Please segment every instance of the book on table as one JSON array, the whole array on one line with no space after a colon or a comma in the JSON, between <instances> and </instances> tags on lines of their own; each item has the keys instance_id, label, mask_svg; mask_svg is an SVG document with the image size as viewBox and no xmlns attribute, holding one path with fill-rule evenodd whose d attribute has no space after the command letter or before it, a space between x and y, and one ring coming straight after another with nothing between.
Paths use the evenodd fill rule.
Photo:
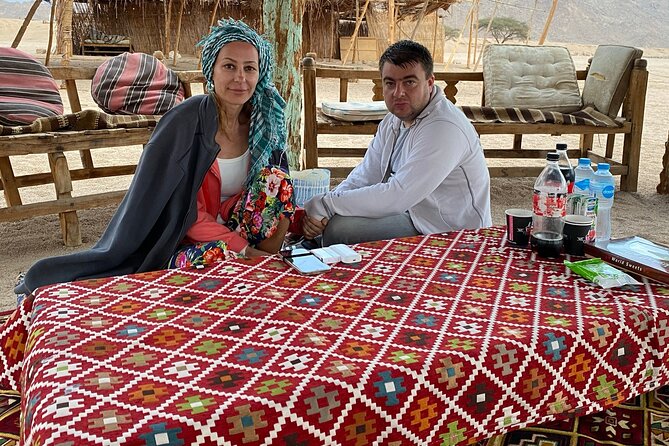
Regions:
<instances>
[{"instance_id":1,"label":"book on table","mask_svg":"<svg viewBox=\"0 0 669 446\"><path fill-rule=\"evenodd\" d=\"M645 276L658 281L669 284L669 247L651 241L639 236L634 236L589 243L584 244L584 250L587 255L600 258L610 264L630 272Z\"/></svg>"}]
</instances>

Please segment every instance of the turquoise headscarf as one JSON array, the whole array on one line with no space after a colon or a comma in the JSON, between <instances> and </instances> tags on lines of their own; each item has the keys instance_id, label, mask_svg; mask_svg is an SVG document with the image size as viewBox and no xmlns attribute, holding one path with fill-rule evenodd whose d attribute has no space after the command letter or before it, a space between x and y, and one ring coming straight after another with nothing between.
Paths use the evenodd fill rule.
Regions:
<instances>
[{"instance_id":1,"label":"turquoise headscarf","mask_svg":"<svg viewBox=\"0 0 669 446\"><path fill-rule=\"evenodd\" d=\"M272 47L268 41L243 22L232 19L218 21L217 25L211 27L210 34L202 39L198 45L203 47L202 54L202 70L207 82L207 87L210 92L214 92L213 73L214 65L220 49L225 45L232 42L241 41L252 44L257 50L259 55L259 79L251 99L252 108L248 142L251 155L251 164L247 180L246 187L250 186L251 179L256 177L262 168L266 166L271 153L276 150L286 151L286 132L284 110L286 104L273 83L273 72L274 60Z\"/></svg>"}]
</instances>

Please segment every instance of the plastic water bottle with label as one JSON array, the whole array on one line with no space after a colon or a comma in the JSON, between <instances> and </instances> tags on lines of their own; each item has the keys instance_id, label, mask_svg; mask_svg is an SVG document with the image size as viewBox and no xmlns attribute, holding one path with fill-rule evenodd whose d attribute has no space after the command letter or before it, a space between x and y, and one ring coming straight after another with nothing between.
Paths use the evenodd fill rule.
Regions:
<instances>
[{"instance_id":1,"label":"plastic water bottle with label","mask_svg":"<svg viewBox=\"0 0 669 446\"><path fill-rule=\"evenodd\" d=\"M547 153L547 164L535 182L533 196L533 219L532 240L534 245L539 240L555 240L559 241L561 246L563 219L566 213L567 184L565 179L558 166L559 154L555 152Z\"/></svg>"},{"instance_id":2,"label":"plastic water bottle with label","mask_svg":"<svg viewBox=\"0 0 669 446\"><path fill-rule=\"evenodd\" d=\"M608 163L599 163L596 171L591 181L591 188L597 198L597 212L595 241L602 241L609 240L611 236L611 211L614 199L615 189L615 179L610 171L610 167Z\"/></svg>"},{"instance_id":3,"label":"plastic water bottle with label","mask_svg":"<svg viewBox=\"0 0 669 446\"><path fill-rule=\"evenodd\" d=\"M591 166L591 162L589 158L580 158L577 166L574 170L575 174L575 180L572 194L568 197L567 208L567 213L586 216L593 219L593 223L591 229L586 237L587 242L595 239L597 203L597 199L591 187L591 181L595 174Z\"/></svg>"}]
</instances>

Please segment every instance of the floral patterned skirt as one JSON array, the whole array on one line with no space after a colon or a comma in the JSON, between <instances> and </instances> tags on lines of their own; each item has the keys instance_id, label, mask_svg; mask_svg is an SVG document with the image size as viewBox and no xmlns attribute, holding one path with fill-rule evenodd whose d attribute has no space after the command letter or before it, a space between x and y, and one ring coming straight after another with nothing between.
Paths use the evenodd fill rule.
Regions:
<instances>
[{"instance_id":1,"label":"floral patterned skirt","mask_svg":"<svg viewBox=\"0 0 669 446\"><path fill-rule=\"evenodd\" d=\"M225 225L232 230L237 232L253 246L272 236L276 232L279 222L283 218L291 219L295 211L292 182L289 175L278 167L274 166L268 166L261 170L258 176L249 189L242 193ZM168 268L181 268L195 266L205 266L229 258L236 257L237 254L229 250L225 242L218 240L207 242L202 242L183 246L169 259Z\"/></svg>"}]
</instances>

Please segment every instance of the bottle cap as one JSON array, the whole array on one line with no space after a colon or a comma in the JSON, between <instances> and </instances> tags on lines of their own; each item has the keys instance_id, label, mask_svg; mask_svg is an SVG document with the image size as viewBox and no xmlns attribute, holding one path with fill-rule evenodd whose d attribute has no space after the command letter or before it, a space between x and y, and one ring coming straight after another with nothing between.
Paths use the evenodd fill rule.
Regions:
<instances>
[{"instance_id":1,"label":"bottle cap","mask_svg":"<svg viewBox=\"0 0 669 446\"><path fill-rule=\"evenodd\" d=\"M567 144L565 143L557 143L556 146L556 150L567 150Z\"/></svg>"},{"instance_id":2,"label":"bottle cap","mask_svg":"<svg viewBox=\"0 0 669 446\"><path fill-rule=\"evenodd\" d=\"M590 166L591 164L591 160L588 158L579 158L579 162L578 160L579 165L586 166Z\"/></svg>"},{"instance_id":3,"label":"bottle cap","mask_svg":"<svg viewBox=\"0 0 669 446\"><path fill-rule=\"evenodd\" d=\"M597 170L609 170L610 168L610 167L609 163L598 163L597 166Z\"/></svg>"},{"instance_id":4,"label":"bottle cap","mask_svg":"<svg viewBox=\"0 0 669 446\"><path fill-rule=\"evenodd\" d=\"M546 157L547 160L550 161L558 161L559 159L559 154L556 152L549 152Z\"/></svg>"}]
</instances>

